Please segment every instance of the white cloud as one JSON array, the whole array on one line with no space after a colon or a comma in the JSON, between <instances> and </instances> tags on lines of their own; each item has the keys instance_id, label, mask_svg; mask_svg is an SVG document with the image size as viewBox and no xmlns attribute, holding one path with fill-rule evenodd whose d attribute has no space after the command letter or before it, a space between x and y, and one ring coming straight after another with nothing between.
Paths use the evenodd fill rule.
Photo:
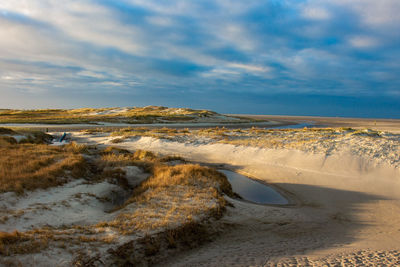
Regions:
<instances>
[{"instance_id":1,"label":"white cloud","mask_svg":"<svg viewBox=\"0 0 400 267\"><path fill-rule=\"evenodd\" d=\"M307 6L303 8L302 12L302 16L309 19L316 20L326 20L331 18L331 15L325 8L316 6Z\"/></svg>"},{"instance_id":2,"label":"white cloud","mask_svg":"<svg viewBox=\"0 0 400 267\"><path fill-rule=\"evenodd\" d=\"M88 0L70 0L64 3L57 0L0 0L0 88L5 84L10 87L13 82L29 87L29 83L51 87L89 88L94 91L117 86L122 92L123 88L169 88L207 85L220 78L232 81L239 81L246 76L247 83L259 88L260 81L277 77L306 83L322 77L336 81L348 76L347 66L354 67L354 73L361 72L371 67L361 65L352 48L364 49L368 53L378 52L369 48L387 45L390 51L379 51L380 55L386 56L395 49L398 40L390 35L400 35L396 28L400 23L400 0L310 0L295 4L290 0L278 1L203 0L199 1L117 0L120 2ZM189 75L183 74L181 79L171 78L168 62L178 62L177 71L193 68ZM384 72L394 73L396 68L385 63ZM287 86L275 80L283 90L292 90ZM396 60L396 53L392 53L391 64ZM195 80L198 73L206 79ZM125 3L133 5L124 10ZM344 27L347 22L355 24ZM336 19L344 19L338 24Z\"/></svg>"},{"instance_id":3,"label":"white cloud","mask_svg":"<svg viewBox=\"0 0 400 267\"><path fill-rule=\"evenodd\" d=\"M196 5L196 1L177 0L173 1L168 1L148 0L125 0L123 1L132 5L139 6L145 8L154 12L166 15L186 15L193 12L194 8Z\"/></svg>"},{"instance_id":4,"label":"white cloud","mask_svg":"<svg viewBox=\"0 0 400 267\"><path fill-rule=\"evenodd\" d=\"M371 37L365 36L354 36L349 39L349 42L353 47L358 48L363 48L367 49L368 48L372 48L378 46L379 44L377 40Z\"/></svg>"},{"instance_id":5,"label":"white cloud","mask_svg":"<svg viewBox=\"0 0 400 267\"><path fill-rule=\"evenodd\" d=\"M364 23L370 26L394 26L398 27L400 20L400 0L333 0L332 2L338 5L346 7L351 9L355 11L360 17Z\"/></svg>"},{"instance_id":6,"label":"white cloud","mask_svg":"<svg viewBox=\"0 0 400 267\"><path fill-rule=\"evenodd\" d=\"M213 70L201 74L202 77L207 78L213 78L227 80L231 81L233 80L237 80L240 78L241 72L237 71L238 70L233 70L229 68L221 67L216 67L212 69Z\"/></svg>"},{"instance_id":7,"label":"white cloud","mask_svg":"<svg viewBox=\"0 0 400 267\"><path fill-rule=\"evenodd\" d=\"M120 22L118 17L109 9L103 6L97 5L90 1L83 1L71 0L67 2L63 2L52 0L43 0L19 1L1 0L0 9L6 10L21 14L56 27L76 41L81 41L91 43L100 46L116 48L131 54L138 55L145 53L146 49L146 45L142 43L144 35L140 29L131 25L128 26Z\"/></svg>"},{"instance_id":8,"label":"white cloud","mask_svg":"<svg viewBox=\"0 0 400 267\"><path fill-rule=\"evenodd\" d=\"M169 17L165 16L150 16L146 18L147 22L148 22L151 24L158 26L166 27L173 26L174 24L173 20Z\"/></svg>"},{"instance_id":9,"label":"white cloud","mask_svg":"<svg viewBox=\"0 0 400 267\"><path fill-rule=\"evenodd\" d=\"M226 63L226 64L214 66L211 70L202 74L203 77L209 77L222 79L229 80L238 80L242 74L249 74L255 76L261 76L270 78L272 69L270 67L257 65L238 63Z\"/></svg>"},{"instance_id":10,"label":"white cloud","mask_svg":"<svg viewBox=\"0 0 400 267\"><path fill-rule=\"evenodd\" d=\"M246 26L239 23L230 22L222 21L214 21L214 22L205 23L204 27L208 29L209 33L213 35L215 39L215 44L219 46L227 46L227 45L236 47L240 51L248 52L255 51L259 45L257 40L247 28L246 30Z\"/></svg>"},{"instance_id":11,"label":"white cloud","mask_svg":"<svg viewBox=\"0 0 400 267\"><path fill-rule=\"evenodd\" d=\"M4 75L0 77L0 79L4 80L8 80L6 81L11 80L15 80L16 78L16 77L9 75Z\"/></svg>"},{"instance_id":12,"label":"white cloud","mask_svg":"<svg viewBox=\"0 0 400 267\"><path fill-rule=\"evenodd\" d=\"M109 86L115 87L115 86L119 87L122 86L126 85L120 82L110 81L105 81L103 82L99 82L98 84Z\"/></svg>"},{"instance_id":13,"label":"white cloud","mask_svg":"<svg viewBox=\"0 0 400 267\"><path fill-rule=\"evenodd\" d=\"M79 75L89 77L100 79L104 79L105 77L105 75L101 73L94 72L89 70L83 70L76 74Z\"/></svg>"},{"instance_id":14,"label":"white cloud","mask_svg":"<svg viewBox=\"0 0 400 267\"><path fill-rule=\"evenodd\" d=\"M247 72L268 72L272 69L268 68L270 67L262 66L248 64L232 63L230 63L226 66L236 69L238 69L243 70Z\"/></svg>"}]
</instances>

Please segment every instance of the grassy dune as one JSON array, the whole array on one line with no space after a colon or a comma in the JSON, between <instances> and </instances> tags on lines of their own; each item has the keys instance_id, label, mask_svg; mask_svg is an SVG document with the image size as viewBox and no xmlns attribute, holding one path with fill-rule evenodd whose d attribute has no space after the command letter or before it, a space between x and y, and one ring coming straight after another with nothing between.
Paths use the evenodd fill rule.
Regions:
<instances>
[{"instance_id":1,"label":"grassy dune","mask_svg":"<svg viewBox=\"0 0 400 267\"><path fill-rule=\"evenodd\" d=\"M14 192L22 197L29 196L30 192L40 189L47 190L52 187L57 187L62 189L62 185L74 179L84 178L90 184L109 182L131 192L131 196L121 205L114 208L112 218L94 224L76 225L65 225L61 227L38 226L31 230L26 231L0 232L0 253L4 258L0 263L9 264L21 254L39 253L54 248L61 249L76 248L68 251L74 254L73 265L84 266L97 259L84 253L92 247L109 246L107 257L110 264L119 266L129 264L145 264L153 262L158 256L173 248L178 249L186 249L194 244L207 240L210 232L205 225L212 219L219 219L227 204L222 195L233 195L231 187L224 175L211 168L185 163L183 159L171 156L160 157L148 151L138 150L133 153L116 147L108 147L103 149L93 146L78 145L73 143L57 147L46 144L39 135L29 143L17 143L11 135L20 134L8 129L0 128L3 134L0 139L0 193ZM135 188L130 188L124 167L136 166L151 175ZM10 215L0 216L0 226L10 220ZM9 212L15 220L24 210ZM134 240L124 244L119 241L123 237L130 237ZM170 165L169 161L181 160L182 164ZM109 201L103 197L100 201ZM52 209L50 206L43 209ZM82 197L77 195L77 200Z\"/></svg>"},{"instance_id":2,"label":"grassy dune","mask_svg":"<svg viewBox=\"0 0 400 267\"><path fill-rule=\"evenodd\" d=\"M85 160L79 152L79 148L72 144L62 147L51 147L47 145L24 144L19 145L15 144L11 144L7 146L0 146L0 192L7 192L11 191L21 193L25 190L34 190L40 188L44 189L49 187L63 184L67 180L62 177L69 175L76 177L84 175L86 164Z\"/></svg>"},{"instance_id":3,"label":"grassy dune","mask_svg":"<svg viewBox=\"0 0 400 267\"><path fill-rule=\"evenodd\" d=\"M0 128L0 133L9 135L0 135L0 192L15 192L20 194L27 190L34 190L40 188L44 189L49 187L63 184L66 180L65 177L69 176L78 177L84 174L86 163L81 154L83 146L73 143L69 145L61 147L48 146L47 143L52 137L43 133L34 131L30 132L25 131L18 133L10 129L4 128ZM18 143L16 139L12 137L14 135L23 135L27 136Z\"/></svg>"},{"instance_id":4,"label":"grassy dune","mask_svg":"<svg viewBox=\"0 0 400 267\"><path fill-rule=\"evenodd\" d=\"M92 108L70 109L54 109L32 110L0 110L0 123L37 123L60 124L68 124L89 123L104 122L127 123L142 123L165 122L177 122L192 121L200 118L204 118L216 116L217 113L206 110L196 110L185 108L172 108L153 106L149 106L147 107L119 108L102 108L96 109Z\"/></svg>"}]
</instances>

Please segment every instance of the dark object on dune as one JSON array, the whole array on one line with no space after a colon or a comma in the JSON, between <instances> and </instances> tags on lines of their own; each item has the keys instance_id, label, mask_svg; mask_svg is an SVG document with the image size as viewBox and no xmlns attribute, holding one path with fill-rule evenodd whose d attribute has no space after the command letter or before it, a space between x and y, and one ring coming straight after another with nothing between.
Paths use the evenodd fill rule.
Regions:
<instances>
[{"instance_id":1,"label":"dark object on dune","mask_svg":"<svg viewBox=\"0 0 400 267\"><path fill-rule=\"evenodd\" d=\"M59 142L61 142L65 139L67 134L65 132L60 139Z\"/></svg>"}]
</instances>

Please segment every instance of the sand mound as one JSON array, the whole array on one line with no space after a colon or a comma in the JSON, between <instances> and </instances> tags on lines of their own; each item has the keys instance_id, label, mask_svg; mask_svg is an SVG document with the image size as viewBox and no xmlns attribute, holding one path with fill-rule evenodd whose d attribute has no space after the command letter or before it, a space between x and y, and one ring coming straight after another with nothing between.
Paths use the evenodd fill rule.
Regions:
<instances>
[{"instance_id":1,"label":"sand mound","mask_svg":"<svg viewBox=\"0 0 400 267\"><path fill-rule=\"evenodd\" d=\"M216 143L205 138L197 142L179 142L145 137L128 139L118 145L131 150L139 148L169 154L173 154L204 162L224 164L224 168L230 168L248 175L276 185L296 200L297 205L293 207L274 207L247 203L230 199L234 206L223 219L228 229L217 239L208 245L183 254L170 260L166 265L175 266L197 266L201 265L214 266L263 266L312 265L316 266L331 265L395 265L399 263L400 239L400 170L394 162L399 162L398 149L399 139L393 138L386 142L385 151L381 153L363 153L364 148L371 152L377 149L376 139L370 138L358 143L359 136L352 135L341 141L343 148L351 146L358 149L359 153L349 153L348 149L333 150L328 153L285 148L273 149ZM92 138L97 142L108 144L111 140L106 135ZM324 147L332 145L333 140L318 140Z\"/></svg>"}]
</instances>

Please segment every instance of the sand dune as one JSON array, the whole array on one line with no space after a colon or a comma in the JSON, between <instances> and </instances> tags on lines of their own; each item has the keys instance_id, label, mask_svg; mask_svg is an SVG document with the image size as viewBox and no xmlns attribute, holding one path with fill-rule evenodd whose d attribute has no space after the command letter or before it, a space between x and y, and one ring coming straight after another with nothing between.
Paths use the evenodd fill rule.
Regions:
<instances>
[{"instance_id":1,"label":"sand dune","mask_svg":"<svg viewBox=\"0 0 400 267\"><path fill-rule=\"evenodd\" d=\"M101 146L117 146L133 151L140 149L152 151L160 154L181 156L191 161L237 172L269 184L289 200L289 205L262 205L224 196L233 206L228 208L223 217L212 226L222 231L212 241L190 250L174 252L173 256L159 264L165 266L393 266L400 265L400 165L400 134L367 130L329 129L270 130L255 128L246 130L215 128L207 130L184 130L184 134L178 131L154 131L150 129L138 135L122 131L127 136L121 136L117 133L89 131L71 133L70 137L78 143ZM0 196L4 215L12 210L15 214L3 223L4 231L31 229L35 225L58 227L68 224L93 223L110 217L101 199L123 194L115 185L104 182L89 185L79 180L45 191L37 191L18 197L6 192ZM45 252L50 265L68 265L71 255L63 254L55 248ZM44 264L44 254L19 256L19 261L26 262L35 257L35 266ZM142 177L140 170L135 167L127 172L128 177ZM106 254L107 247L98 247ZM113 139L119 139L118 143L114 143ZM41 204L36 207L32 202ZM121 244L127 240L120 239Z\"/></svg>"},{"instance_id":2,"label":"sand dune","mask_svg":"<svg viewBox=\"0 0 400 267\"><path fill-rule=\"evenodd\" d=\"M351 266L356 265L386 265L391 266L400 264L400 173L399 168L389 161L381 160L393 153L398 153L398 146L391 146L395 151L387 151L374 158L374 154L362 153L356 155L344 150L335 151L329 154L286 149L273 149L239 146L209 142L185 143L144 137L125 140L120 146L129 149L144 149L167 154L177 154L196 161L223 164L226 168L230 168L276 186L290 198L295 201L296 205L288 207L257 205L233 199L229 199L234 205L222 220L227 230L211 243L173 258L167 264L171 266L288 266L293 265L312 266L335 265ZM100 136L92 139L99 143L109 144L110 138L106 136ZM347 139L348 145L354 145L355 137ZM397 145L399 141L397 136L393 142ZM374 146L374 140L370 138L370 145Z\"/></svg>"}]
</instances>

